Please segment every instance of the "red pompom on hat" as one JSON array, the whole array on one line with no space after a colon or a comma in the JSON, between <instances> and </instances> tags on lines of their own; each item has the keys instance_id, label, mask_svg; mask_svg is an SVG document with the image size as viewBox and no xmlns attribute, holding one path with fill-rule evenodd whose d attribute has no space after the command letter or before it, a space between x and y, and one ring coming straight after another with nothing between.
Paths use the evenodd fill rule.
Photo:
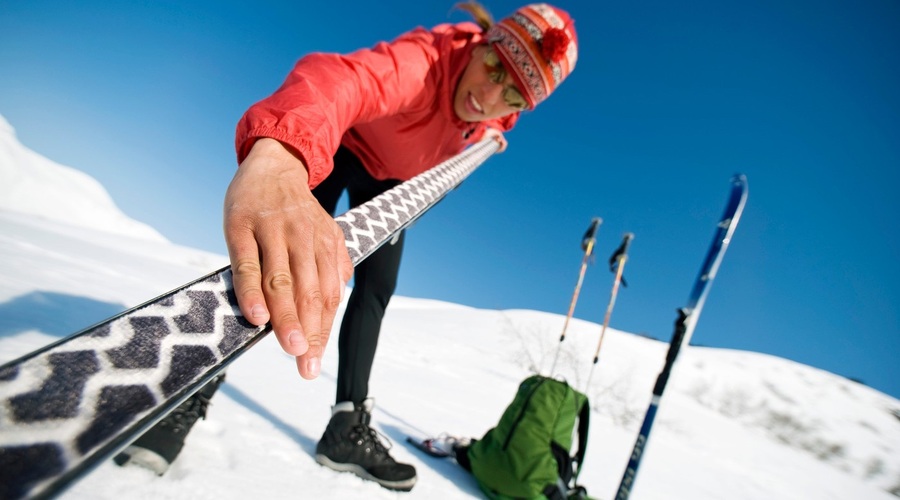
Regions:
<instances>
[{"instance_id":1,"label":"red pompom on hat","mask_svg":"<svg viewBox=\"0 0 900 500\"><path fill-rule=\"evenodd\" d=\"M492 26L487 33L487 39L512 75L517 84L532 109L549 96L573 70L577 59L577 37L574 27L574 22L566 11L545 3L529 5L521 8Z\"/></svg>"},{"instance_id":2,"label":"red pompom on hat","mask_svg":"<svg viewBox=\"0 0 900 500\"><path fill-rule=\"evenodd\" d=\"M555 28L551 28L544 34L543 38L540 42L541 52L545 59L549 61L554 62L561 60L566 54L570 40L564 29Z\"/></svg>"}]
</instances>

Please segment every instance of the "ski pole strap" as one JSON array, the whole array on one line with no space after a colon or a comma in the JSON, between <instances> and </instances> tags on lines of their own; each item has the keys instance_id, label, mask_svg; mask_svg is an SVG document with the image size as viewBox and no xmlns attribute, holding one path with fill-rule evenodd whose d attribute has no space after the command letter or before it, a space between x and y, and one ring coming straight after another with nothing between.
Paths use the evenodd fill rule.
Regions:
<instances>
[{"instance_id":1,"label":"ski pole strap","mask_svg":"<svg viewBox=\"0 0 900 500\"><path fill-rule=\"evenodd\" d=\"M271 325L255 327L242 317L233 288L231 271L229 266L50 345L0 366L0 499L49 498L130 443L212 379L271 330ZM487 138L456 156L334 219L344 232L346 245L355 266L436 204L499 148L499 143Z\"/></svg>"},{"instance_id":2,"label":"ski pole strap","mask_svg":"<svg viewBox=\"0 0 900 500\"><path fill-rule=\"evenodd\" d=\"M683 307L678 310L678 316L675 322L675 326L672 339L666 357L664 367L657 379L653 390L653 394L660 397L663 393L671 372L672 368L679 353L687 330L687 324L688 314Z\"/></svg>"},{"instance_id":3,"label":"ski pole strap","mask_svg":"<svg viewBox=\"0 0 900 500\"><path fill-rule=\"evenodd\" d=\"M629 232L625 234L620 245L611 256L609 260L610 271L615 273L618 267L624 264L624 261L627 260L627 253L631 242L634 238L634 234ZM621 282L623 287L627 287L627 283L622 275Z\"/></svg>"},{"instance_id":4,"label":"ski pole strap","mask_svg":"<svg viewBox=\"0 0 900 500\"><path fill-rule=\"evenodd\" d=\"M602 223L602 219L599 217L594 217L591 222L582 239L582 245L581 243L582 250L590 254L592 250L593 242L596 238L596 234L601 223Z\"/></svg>"},{"instance_id":5,"label":"ski pole strap","mask_svg":"<svg viewBox=\"0 0 900 500\"><path fill-rule=\"evenodd\" d=\"M573 481L573 486L577 485L577 481L583 467L583 464L586 453L586 447L588 443L588 435L590 415L590 402L586 400L579 414L578 427L578 449L573 459L573 463L577 463L577 467L574 474Z\"/></svg>"}]
</instances>

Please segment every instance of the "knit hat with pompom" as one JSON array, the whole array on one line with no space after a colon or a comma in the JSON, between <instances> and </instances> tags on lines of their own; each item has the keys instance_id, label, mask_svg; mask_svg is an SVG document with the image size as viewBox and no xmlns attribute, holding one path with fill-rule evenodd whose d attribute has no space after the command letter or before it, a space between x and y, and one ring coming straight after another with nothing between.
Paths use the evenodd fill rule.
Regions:
<instances>
[{"instance_id":1,"label":"knit hat with pompom","mask_svg":"<svg viewBox=\"0 0 900 500\"><path fill-rule=\"evenodd\" d=\"M504 65L511 73L517 85L532 108L549 96L574 69L577 58L577 38L573 21L567 11L542 3L525 6L490 27L486 36L488 41L494 48Z\"/></svg>"}]
</instances>

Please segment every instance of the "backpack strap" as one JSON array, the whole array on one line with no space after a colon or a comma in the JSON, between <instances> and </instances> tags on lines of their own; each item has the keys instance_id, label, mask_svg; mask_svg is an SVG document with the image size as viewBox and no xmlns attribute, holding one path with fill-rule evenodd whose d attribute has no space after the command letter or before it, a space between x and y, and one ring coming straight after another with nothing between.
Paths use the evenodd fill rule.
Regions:
<instances>
[{"instance_id":1,"label":"backpack strap","mask_svg":"<svg viewBox=\"0 0 900 500\"><path fill-rule=\"evenodd\" d=\"M583 461L586 454L586 450L589 426L590 404L586 399L579 414L578 435L578 449L576 453L573 457L573 463L577 462L577 468L574 475L573 484L577 484L577 480L582 468Z\"/></svg>"},{"instance_id":2,"label":"backpack strap","mask_svg":"<svg viewBox=\"0 0 900 500\"><path fill-rule=\"evenodd\" d=\"M545 497L549 500L567 500L568 494L568 488L561 478L558 478L556 483L548 485L542 492Z\"/></svg>"}]
</instances>

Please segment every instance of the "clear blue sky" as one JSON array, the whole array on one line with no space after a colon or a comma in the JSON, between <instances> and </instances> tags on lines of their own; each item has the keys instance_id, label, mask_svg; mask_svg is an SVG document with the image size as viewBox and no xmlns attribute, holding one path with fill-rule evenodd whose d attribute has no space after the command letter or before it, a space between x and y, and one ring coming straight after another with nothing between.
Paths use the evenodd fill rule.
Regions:
<instances>
[{"instance_id":1,"label":"clear blue sky","mask_svg":"<svg viewBox=\"0 0 900 500\"><path fill-rule=\"evenodd\" d=\"M551 99L523 118L509 136L510 150L494 158L411 230L398 293L491 308L524 308L565 313L577 277L581 236L593 216L602 216L597 264L589 270L576 316L601 323L612 278L604 263L626 230L637 234L611 326L669 340L676 308L685 302L724 203L731 174L743 171L750 180L750 200L693 338L696 344L752 350L782 356L860 380L896 397L900 396L900 279L897 187L900 181L900 2L893 0L831 1L812 0L603 2L581 0L557 2L574 16L581 40L578 68ZM309 51L348 51L392 37L415 26L467 20L449 1L316 2L232 1L163 2L5 0L0 7L0 111L15 127L22 142L55 161L84 170L102 182L127 214L154 226L175 242L225 254L221 231L221 198L236 166L233 149L234 125L247 106L274 91L296 59ZM498 18L512 12L519 3L498 0L485 4Z\"/></svg>"}]
</instances>

